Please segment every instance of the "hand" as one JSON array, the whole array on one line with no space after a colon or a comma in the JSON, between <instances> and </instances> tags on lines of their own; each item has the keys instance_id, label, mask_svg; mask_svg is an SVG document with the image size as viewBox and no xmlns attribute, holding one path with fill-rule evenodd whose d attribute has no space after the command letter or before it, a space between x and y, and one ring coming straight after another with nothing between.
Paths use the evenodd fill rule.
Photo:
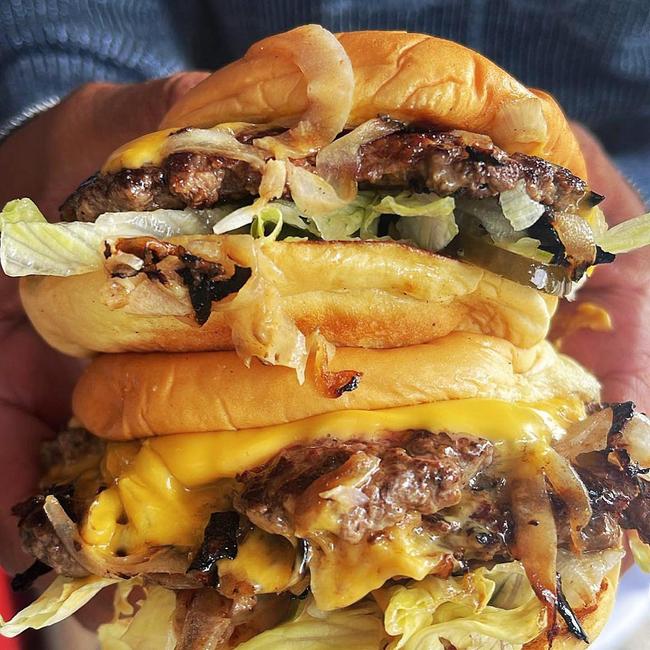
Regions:
<instances>
[{"instance_id":1,"label":"hand","mask_svg":"<svg viewBox=\"0 0 650 650\"><path fill-rule=\"evenodd\" d=\"M83 86L57 106L41 114L19 129L0 145L0 169L4 170L0 190L0 205L13 198L31 197L51 220L56 220L58 206L79 183L98 169L112 150L134 137L155 130L163 115L175 100L205 77L208 73L193 72L140 84L126 85L95 83ZM64 426L69 415L70 394L82 366L81 361L66 357L49 348L33 330L22 309L17 291L18 283L0 272L0 339L2 346L0 357L0 460L0 563L11 572L25 569L34 560L21 551L18 539L16 521L10 514L11 506L35 493L40 473L39 450L42 441Z\"/></svg>"},{"instance_id":2,"label":"hand","mask_svg":"<svg viewBox=\"0 0 650 650\"><path fill-rule=\"evenodd\" d=\"M647 325L650 321L650 251L646 248L635 252L621 255L611 264L597 267L593 275L579 292L576 303L564 302L560 307L560 315L565 316L580 304L588 302L598 304L610 313L614 329L608 333L582 329L562 339L561 351L576 359L596 375L603 385L603 401L634 401L639 409L650 413L650 330ZM607 197L601 205L610 226L646 212L642 200L613 164L592 134L576 123L573 127L586 158L590 188Z\"/></svg>"}]
</instances>

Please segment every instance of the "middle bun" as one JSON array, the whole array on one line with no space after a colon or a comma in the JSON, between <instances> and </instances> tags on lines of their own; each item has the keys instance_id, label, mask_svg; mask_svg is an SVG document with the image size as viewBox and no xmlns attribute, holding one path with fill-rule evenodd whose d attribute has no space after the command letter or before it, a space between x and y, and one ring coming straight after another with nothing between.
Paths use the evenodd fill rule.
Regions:
<instances>
[{"instance_id":1,"label":"middle bun","mask_svg":"<svg viewBox=\"0 0 650 650\"><path fill-rule=\"evenodd\" d=\"M91 363L76 386L73 397L73 412L85 427L99 437L119 440L180 433L245 429L286 423L325 413L349 409L380 409L452 399L489 398L513 401L534 401L572 396L586 402L598 401L599 385L593 377L572 360L556 353L550 344L545 342L529 350L521 350L502 340L481 335L455 333L430 344L385 350L341 349L336 352L330 370L352 370L363 373L357 388L336 399L323 395L316 381L315 369L308 367L305 383L300 386L294 372L287 368L265 366L255 360L248 370L232 352L176 354L132 354L100 356Z\"/></svg>"},{"instance_id":2,"label":"middle bun","mask_svg":"<svg viewBox=\"0 0 650 650\"><path fill-rule=\"evenodd\" d=\"M329 342L342 347L386 348L426 343L455 331L477 332L506 339L519 347L532 347L546 336L558 299L465 263L393 241L269 242L253 250L248 237L211 235L173 238L189 251L227 265L261 268L273 290L278 292L281 308L306 336L317 328ZM32 323L49 344L68 355L83 356L93 352L163 351L174 352L234 349L229 322L228 299L214 304L209 320L200 328L193 320L190 302L186 299L186 311L177 315L137 312L138 304L109 308L106 297L114 281L103 270L73 277L27 277L21 283L21 300ZM143 279L142 287L156 289L156 282Z\"/></svg>"}]
</instances>

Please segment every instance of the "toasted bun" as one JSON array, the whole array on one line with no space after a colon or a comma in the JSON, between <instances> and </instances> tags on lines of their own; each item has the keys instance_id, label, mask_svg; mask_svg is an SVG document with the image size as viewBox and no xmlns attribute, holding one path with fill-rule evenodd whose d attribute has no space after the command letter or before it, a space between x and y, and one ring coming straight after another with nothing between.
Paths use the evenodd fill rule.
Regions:
<instances>
[{"instance_id":1,"label":"toasted bun","mask_svg":"<svg viewBox=\"0 0 650 650\"><path fill-rule=\"evenodd\" d=\"M395 242L331 242L307 241L267 243L262 250L273 271L271 283L278 289L284 309L305 334L318 329L334 345L377 348L413 345L428 342L454 331L480 332L505 339L521 347L530 347L545 338L557 299L467 264ZM104 301L112 280L102 271L67 278L49 277L29 277L21 280L21 296L26 312L38 331L50 345L68 354L83 356L93 352L155 351L195 351L233 349L231 333L224 313L216 303L208 323L199 328L190 316L143 316L131 311L137 304L111 310ZM253 264L236 245L243 240L237 236L199 236L173 239L192 251L208 252L211 260Z\"/></svg>"},{"instance_id":2,"label":"toasted bun","mask_svg":"<svg viewBox=\"0 0 650 650\"><path fill-rule=\"evenodd\" d=\"M497 145L509 152L519 151L542 157L565 167L585 179L587 170L578 144L559 106L545 93L528 89L496 65L476 52L461 45L431 36L394 31L360 31L337 35L351 62L355 79L353 103L347 122L349 128L380 115L387 115L400 120L430 124L443 129L460 129L489 135ZM292 38L298 40L295 31L270 37L252 46L243 58L217 71L181 98L171 109L161 123L161 128L194 126L207 127L226 122L272 123L290 126L308 109L307 82L302 72L292 60L290 47L280 51L273 47L279 41L290 44ZM332 73L332 83L336 83L336 75Z\"/></svg>"},{"instance_id":3,"label":"toasted bun","mask_svg":"<svg viewBox=\"0 0 650 650\"><path fill-rule=\"evenodd\" d=\"M603 629L611 614L614 606L620 571L620 563L605 576L595 602L591 605L575 612L590 642L594 641ZM588 646L576 638L563 626L559 634L555 639L552 645L553 650L583 650ZM545 633L523 646L524 650L545 650L550 648Z\"/></svg>"},{"instance_id":4,"label":"toasted bun","mask_svg":"<svg viewBox=\"0 0 650 650\"><path fill-rule=\"evenodd\" d=\"M255 361L248 370L233 352L104 355L95 359L85 371L75 389L73 397L73 412L85 427L98 436L115 440L189 432L245 429L291 422L319 414L348 409L380 409L451 399L480 397L519 401L533 401L573 395L586 402L598 400L599 386L595 379L569 358L558 355L546 341L533 349L523 351L502 340L475 334L456 333L430 344L385 350L338 349L329 370L355 370L363 373L358 387L336 399L324 396L316 382L315 370L308 366L305 384L299 385L295 372L287 368L266 366Z\"/></svg>"}]
</instances>

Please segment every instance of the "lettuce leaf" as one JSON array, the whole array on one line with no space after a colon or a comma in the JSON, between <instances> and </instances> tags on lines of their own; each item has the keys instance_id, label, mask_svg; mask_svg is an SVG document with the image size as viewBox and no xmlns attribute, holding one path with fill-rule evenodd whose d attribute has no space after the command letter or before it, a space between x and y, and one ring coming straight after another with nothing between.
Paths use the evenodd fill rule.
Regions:
<instances>
[{"instance_id":1,"label":"lettuce leaf","mask_svg":"<svg viewBox=\"0 0 650 650\"><path fill-rule=\"evenodd\" d=\"M5 273L10 276L42 275L65 276L83 274L100 268L103 262L103 245L105 240L120 237L148 235L164 238L178 235L210 233L216 220L222 219L223 209L199 211L191 210L158 210L147 212L130 212L108 213L99 216L94 223L80 222L48 223L33 202L28 199L20 199L8 203L0 215L0 263Z\"/></svg>"},{"instance_id":2,"label":"lettuce leaf","mask_svg":"<svg viewBox=\"0 0 650 650\"><path fill-rule=\"evenodd\" d=\"M544 213L545 207L541 204L531 199L526 190L525 180L520 179L512 189L501 192L498 199L503 215L507 219L514 231L522 231L534 224Z\"/></svg>"},{"instance_id":3,"label":"lettuce leaf","mask_svg":"<svg viewBox=\"0 0 650 650\"><path fill-rule=\"evenodd\" d=\"M353 201L345 206L326 215L309 217L310 224L309 228L312 233L324 240L340 240L348 239L357 233L363 238L368 238L376 235L376 228L373 235L373 224L377 224L380 214L373 209L375 197L372 193L359 192Z\"/></svg>"},{"instance_id":4,"label":"lettuce leaf","mask_svg":"<svg viewBox=\"0 0 650 650\"><path fill-rule=\"evenodd\" d=\"M137 612L128 600L132 587L129 582L119 584L114 605L115 614L112 622L100 626L97 633L102 650L173 650L176 646L176 637L174 632L173 619L176 603L174 591L158 586L145 587L145 599L139 601Z\"/></svg>"},{"instance_id":5,"label":"lettuce leaf","mask_svg":"<svg viewBox=\"0 0 650 650\"><path fill-rule=\"evenodd\" d=\"M0 616L0 635L7 637L14 637L29 628L38 629L55 624L75 613L104 588L117 582L117 579L101 578L93 576L76 579L58 576L37 600L15 615L11 620L6 622Z\"/></svg>"},{"instance_id":6,"label":"lettuce leaf","mask_svg":"<svg viewBox=\"0 0 650 650\"><path fill-rule=\"evenodd\" d=\"M279 648L286 650L337 650L344 648L359 650L378 650L386 636L381 620L381 612L375 604L369 601L365 601L353 607L329 612L322 612L310 603L302 607L294 618L258 635L238 646L238 650L275 650Z\"/></svg>"},{"instance_id":7,"label":"lettuce leaf","mask_svg":"<svg viewBox=\"0 0 650 650\"><path fill-rule=\"evenodd\" d=\"M650 245L650 212L637 217L623 222L607 230L596 238L596 243L604 250L611 253L616 254L628 252L646 246Z\"/></svg>"},{"instance_id":8,"label":"lettuce leaf","mask_svg":"<svg viewBox=\"0 0 650 650\"><path fill-rule=\"evenodd\" d=\"M480 568L462 577L441 578L430 576L421 581L390 588L385 613L386 632L395 638L387 648L391 650L443 650L447 641L460 650L483 650L487 648L518 649L536 637L545 628L545 613L530 585L519 562L498 565L491 569Z\"/></svg>"},{"instance_id":9,"label":"lettuce leaf","mask_svg":"<svg viewBox=\"0 0 650 650\"><path fill-rule=\"evenodd\" d=\"M642 541L639 537L637 531L629 531L629 543L635 561L641 570L647 573L650 573L650 546Z\"/></svg>"},{"instance_id":10,"label":"lettuce leaf","mask_svg":"<svg viewBox=\"0 0 650 650\"><path fill-rule=\"evenodd\" d=\"M398 220L397 229L401 237L412 241L421 248L432 251L438 251L445 247L458 233L458 228L454 215L455 200L450 197L443 198L433 194L403 192L395 196L387 196L383 198L373 208L377 214L394 214L404 218Z\"/></svg>"}]
</instances>

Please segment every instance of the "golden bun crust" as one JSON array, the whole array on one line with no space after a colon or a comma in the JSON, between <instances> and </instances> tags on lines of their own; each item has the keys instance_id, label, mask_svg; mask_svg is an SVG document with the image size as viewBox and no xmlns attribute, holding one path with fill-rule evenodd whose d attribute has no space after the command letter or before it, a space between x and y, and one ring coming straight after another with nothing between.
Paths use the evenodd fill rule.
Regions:
<instances>
[{"instance_id":1,"label":"golden bun crust","mask_svg":"<svg viewBox=\"0 0 650 650\"><path fill-rule=\"evenodd\" d=\"M348 409L381 409L443 400L481 397L518 401L534 401L574 395L586 402L599 400L598 382L574 361L556 353L547 341L529 350L521 350L502 340L481 335L455 333L427 345L381 350L342 348L336 351L329 370L355 370L363 373L358 388L335 399L323 395L316 382L314 369L309 364L304 384L299 385L295 372L287 368L267 366L255 361L247 369L233 352L102 355L93 360L80 379L73 394L73 412L85 427L100 437L117 440L190 432L245 429L297 421L314 415Z\"/></svg>"},{"instance_id":2,"label":"golden bun crust","mask_svg":"<svg viewBox=\"0 0 650 650\"><path fill-rule=\"evenodd\" d=\"M607 622L612 612L614 606L620 571L620 563L606 575L603 581L595 603L587 608L575 612L580 621L588 639L592 642L597 638ZM551 646L555 650L583 650L587 647L585 643L577 639L563 627ZM546 635L543 634L523 646L523 650L547 650L549 646Z\"/></svg>"},{"instance_id":3,"label":"golden bun crust","mask_svg":"<svg viewBox=\"0 0 650 650\"><path fill-rule=\"evenodd\" d=\"M455 331L479 332L503 338L522 348L534 345L545 338L558 299L461 262L394 242L332 242L273 242L260 249L273 272L271 284L278 290L283 308L305 334L317 329L336 346L380 348L423 344ZM83 357L93 352L162 351L174 352L233 349L231 333L224 313L217 302L207 323L199 328L190 316L189 301L187 317L140 315L127 308L111 309L104 300L111 281L103 270L87 274L68 277L26 277L20 282L21 296L25 310L37 330L50 345L67 354ZM213 260L234 260L241 265L250 264L241 236L176 237L189 251L208 252Z\"/></svg>"},{"instance_id":4,"label":"golden bun crust","mask_svg":"<svg viewBox=\"0 0 650 650\"><path fill-rule=\"evenodd\" d=\"M355 78L353 105L347 123L349 128L382 114L409 122L423 122L445 129L460 129L489 135L498 146L511 153L518 151L538 156L568 168L579 176L586 178L586 167L577 142L564 115L554 100L544 93L528 89L491 61L474 51L456 43L426 35L395 31L362 31L337 34L351 61ZM225 122L271 123L290 126L307 110L307 83L301 71L288 55L274 52L272 57L265 53L275 39L291 37L291 33L272 36L252 46L243 58L217 71L186 94L171 108L161 123L161 128L194 126L209 127Z\"/></svg>"}]
</instances>

